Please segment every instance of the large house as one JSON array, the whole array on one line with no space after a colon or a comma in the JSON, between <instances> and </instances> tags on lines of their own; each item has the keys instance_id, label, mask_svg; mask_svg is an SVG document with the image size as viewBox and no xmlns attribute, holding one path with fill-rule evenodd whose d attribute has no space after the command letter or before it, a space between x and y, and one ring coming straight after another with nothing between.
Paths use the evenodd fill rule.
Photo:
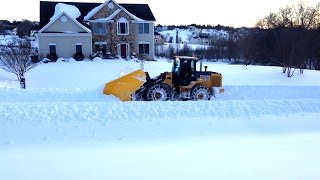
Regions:
<instances>
[{"instance_id":1,"label":"large house","mask_svg":"<svg viewBox=\"0 0 320 180\"><path fill-rule=\"evenodd\" d=\"M119 4L113 0L109 0L104 3L56 2L40 1L40 25L43 28L38 32L39 48L39 54L43 57L51 57L55 55L58 57L70 57L81 54L85 57L90 57L96 52L104 54L111 54L123 58L127 58L134 54L138 55L142 55L148 59L154 59L154 27L155 19L151 10L147 4ZM80 11L79 17L74 17L73 13L66 12L68 9L56 15L58 5L62 4L72 6Z\"/></svg>"}]
</instances>

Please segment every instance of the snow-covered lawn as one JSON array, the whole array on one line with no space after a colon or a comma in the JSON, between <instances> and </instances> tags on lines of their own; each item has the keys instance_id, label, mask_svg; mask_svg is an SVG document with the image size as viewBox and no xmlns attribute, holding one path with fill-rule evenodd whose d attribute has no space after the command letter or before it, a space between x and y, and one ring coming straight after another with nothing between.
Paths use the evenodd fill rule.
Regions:
<instances>
[{"instance_id":1,"label":"snow-covered lawn","mask_svg":"<svg viewBox=\"0 0 320 180\"><path fill-rule=\"evenodd\" d=\"M307 70L301 75L297 73L291 78L287 78L281 71L281 67L273 67L230 65L219 62L204 62L210 71L222 72L225 93L209 101L202 102L186 101L154 102L122 102L111 96L106 96L101 93L104 83L114 79L125 73L139 68L140 64L133 61L96 59L95 61L49 63L40 65L26 73L26 90L21 90L15 76L0 69L0 179L5 180L92 179L96 180L105 179L230 179L259 179L298 180L302 179L315 180L320 179L319 171L320 167L320 120L320 72ZM152 77L162 72L171 70L171 64L164 59L157 62L147 62L143 65Z\"/></svg>"}]
</instances>

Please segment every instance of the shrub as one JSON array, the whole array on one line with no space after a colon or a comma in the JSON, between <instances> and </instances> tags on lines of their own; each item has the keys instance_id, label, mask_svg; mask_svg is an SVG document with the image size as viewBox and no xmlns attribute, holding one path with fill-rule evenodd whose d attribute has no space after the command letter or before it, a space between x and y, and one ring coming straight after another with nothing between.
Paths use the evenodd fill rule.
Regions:
<instances>
[{"instance_id":1,"label":"shrub","mask_svg":"<svg viewBox=\"0 0 320 180\"><path fill-rule=\"evenodd\" d=\"M51 62L56 62L58 58L56 54L55 53L51 53L47 55L47 58L50 59Z\"/></svg>"},{"instance_id":2,"label":"shrub","mask_svg":"<svg viewBox=\"0 0 320 180\"><path fill-rule=\"evenodd\" d=\"M81 53L75 53L73 56L73 58L77 61L82 61L84 59L84 55Z\"/></svg>"}]
</instances>

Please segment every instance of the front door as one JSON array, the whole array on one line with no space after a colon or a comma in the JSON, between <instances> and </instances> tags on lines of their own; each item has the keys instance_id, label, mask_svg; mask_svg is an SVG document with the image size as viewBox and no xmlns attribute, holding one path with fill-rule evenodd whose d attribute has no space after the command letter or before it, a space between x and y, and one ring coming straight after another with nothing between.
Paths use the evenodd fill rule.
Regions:
<instances>
[{"instance_id":1,"label":"front door","mask_svg":"<svg viewBox=\"0 0 320 180\"><path fill-rule=\"evenodd\" d=\"M127 45L125 44L120 44L120 55L122 58L126 58L127 56Z\"/></svg>"}]
</instances>

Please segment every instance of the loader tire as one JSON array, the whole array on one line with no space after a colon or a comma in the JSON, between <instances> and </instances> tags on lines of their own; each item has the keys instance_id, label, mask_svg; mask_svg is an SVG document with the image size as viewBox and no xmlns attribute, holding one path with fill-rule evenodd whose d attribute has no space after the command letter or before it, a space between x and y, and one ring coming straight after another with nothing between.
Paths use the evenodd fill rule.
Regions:
<instances>
[{"instance_id":1,"label":"loader tire","mask_svg":"<svg viewBox=\"0 0 320 180\"><path fill-rule=\"evenodd\" d=\"M210 100L210 93L211 95L209 88L205 86L201 85L197 86L192 89L191 95L191 99L194 100Z\"/></svg>"},{"instance_id":2,"label":"loader tire","mask_svg":"<svg viewBox=\"0 0 320 180\"><path fill-rule=\"evenodd\" d=\"M171 100L172 98L172 91L171 87L165 84L161 83L162 84L156 84L148 88L147 92L146 93L146 100L149 101L164 101Z\"/></svg>"}]
</instances>

